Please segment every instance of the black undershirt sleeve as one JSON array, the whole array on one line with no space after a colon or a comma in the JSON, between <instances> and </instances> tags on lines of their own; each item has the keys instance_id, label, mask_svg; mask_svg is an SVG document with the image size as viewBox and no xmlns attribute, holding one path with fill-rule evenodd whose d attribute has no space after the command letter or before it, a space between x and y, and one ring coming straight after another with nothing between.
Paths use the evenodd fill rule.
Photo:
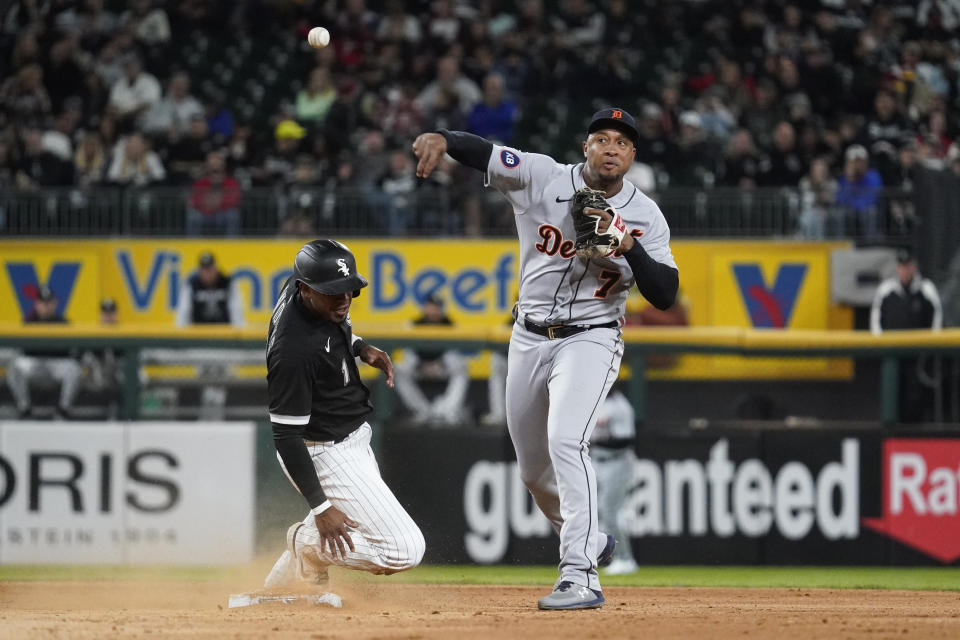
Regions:
<instances>
[{"instance_id":1,"label":"black undershirt sleeve","mask_svg":"<svg viewBox=\"0 0 960 640\"><path fill-rule=\"evenodd\" d=\"M321 487L309 453L303 439L303 426L279 424L273 421L272 426L275 446L289 475L312 509L326 502L326 497Z\"/></svg>"},{"instance_id":2,"label":"black undershirt sleeve","mask_svg":"<svg viewBox=\"0 0 960 640\"><path fill-rule=\"evenodd\" d=\"M440 129L436 132L444 137L447 143L447 153L458 162L484 172L487 170L489 159L493 151L493 144L484 138L469 133L458 131L450 131L446 129Z\"/></svg>"},{"instance_id":3,"label":"black undershirt sleeve","mask_svg":"<svg viewBox=\"0 0 960 640\"><path fill-rule=\"evenodd\" d=\"M640 292L655 308L665 310L674 304L678 290L679 284L678 269L655 261L638 242L634 242L634 246L627 252L623 254L631 269Z\"/></svg>"}]
</instances>

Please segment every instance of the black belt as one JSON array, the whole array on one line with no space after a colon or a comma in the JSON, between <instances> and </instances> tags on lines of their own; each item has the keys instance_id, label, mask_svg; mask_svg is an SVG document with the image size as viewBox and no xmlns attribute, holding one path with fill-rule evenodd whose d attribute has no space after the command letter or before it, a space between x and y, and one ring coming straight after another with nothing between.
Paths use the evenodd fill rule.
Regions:
<instances>
[{"instance_id":1,"label":"black belt","mask_svg":"<svg viewBox=\"0 0 960 640\"><path fill-rule=\"evenodd\" d=\"M619 321L612 321L604 324L586 325L546 325L535 322L525 317L523 321L525 329L533 333L552 339L563 339L590 329L607 328L615 328L619 326Z\"/></svg>"}]
</instances>

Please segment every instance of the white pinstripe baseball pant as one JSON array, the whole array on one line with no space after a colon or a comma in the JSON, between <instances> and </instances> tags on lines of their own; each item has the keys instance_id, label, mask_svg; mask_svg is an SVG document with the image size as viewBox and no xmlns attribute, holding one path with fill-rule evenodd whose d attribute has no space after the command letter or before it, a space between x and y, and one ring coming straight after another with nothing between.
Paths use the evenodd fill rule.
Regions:
<instances>
[{"instance_id":1,"label":"white pinstripe baseball pant","mask_svg":"<svg viewBox=\"0 0 960 640\"><path fill-rule=\"evenodd\" d=\"M349 518L359 523L359 529L349 531L356 551L347 550L345 558L322 549L313 514L309 513L303 520L304 524L297 532L297 554L302 548L310 550L300 557L305 564L320 564L319 570L328 565L336 565L378 574L388 574L412 568L419 564L425 551L425 541L420 529L400 504L382 478L370 444L371 426L365 423L340 443L306 442L320 483L328 500ZM286 561L289 565L290 551L285 551L274 567L278 568ZM281 459L281 467L287 473Z\"/></svg>"}]
</instances>

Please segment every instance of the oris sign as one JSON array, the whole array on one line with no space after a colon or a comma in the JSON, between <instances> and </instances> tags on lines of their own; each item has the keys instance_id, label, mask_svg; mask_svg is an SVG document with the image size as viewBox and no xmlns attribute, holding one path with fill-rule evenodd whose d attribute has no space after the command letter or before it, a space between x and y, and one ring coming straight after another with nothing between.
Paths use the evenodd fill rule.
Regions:
<instances>
[{"instance_id":1,"label":"oris sign","mask_svg":"<svg viewBox=\"0 0 960 640\"><path fill-rule=\"evenodd\" d=\"M191 423L179 422L101 423L0 422L0 564L66 563L71 564L232 564L246 562L252 557L254 529L254 443L252 423Z\"/></svg>"}]
</instances>

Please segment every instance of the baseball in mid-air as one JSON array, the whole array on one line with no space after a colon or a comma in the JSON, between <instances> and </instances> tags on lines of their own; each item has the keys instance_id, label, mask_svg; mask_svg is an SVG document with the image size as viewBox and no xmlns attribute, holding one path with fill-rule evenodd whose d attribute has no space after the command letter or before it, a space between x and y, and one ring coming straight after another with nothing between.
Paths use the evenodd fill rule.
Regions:
<instances>
[{"instance_id":1,"label":"baseball in mid-air","mask_svg":"<svg viewBox=\"0 0 960 640\"><path fill-rule=\"evenodd\" d=\"M310 46L316 49L322 48L328 45L330 41L330 33L325 27L314 27L309 31L307 40Z\"/></svg>"}]
</instances>

